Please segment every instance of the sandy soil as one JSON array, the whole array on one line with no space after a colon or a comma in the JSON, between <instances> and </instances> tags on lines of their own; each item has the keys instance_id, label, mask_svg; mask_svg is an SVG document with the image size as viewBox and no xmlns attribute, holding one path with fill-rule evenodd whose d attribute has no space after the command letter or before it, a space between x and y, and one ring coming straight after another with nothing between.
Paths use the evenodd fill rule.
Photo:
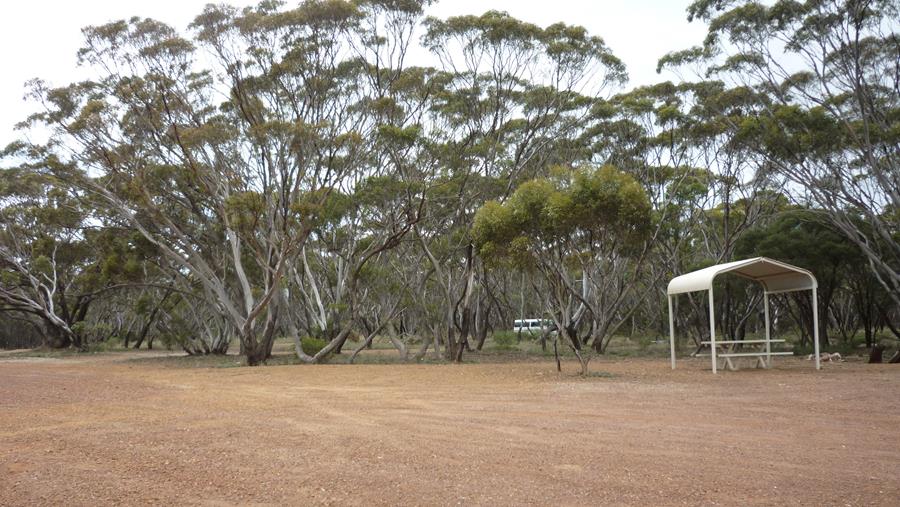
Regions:
<instances>
[{"instance_id":1,"label":"sandy soil","mask_svg":"<svg viewBox=\"0 0 900 507\"><path fill-rule=\"evenodd\" d=\"M612 375L578 378L573 363L559 376L549 362L449 365L343 365L173 369L167 362L130 360L120 354L47 360L0 359L0 505L51 504L235 504L430 505L469 504L512 505L900 505L900 366L853 363L828 364L818 375L805 360L781 360L774 371L744 370L712 376L705 361L684 361L674 373L663 360L593 361L592 368Z\"/></svg>"}]
</instances>

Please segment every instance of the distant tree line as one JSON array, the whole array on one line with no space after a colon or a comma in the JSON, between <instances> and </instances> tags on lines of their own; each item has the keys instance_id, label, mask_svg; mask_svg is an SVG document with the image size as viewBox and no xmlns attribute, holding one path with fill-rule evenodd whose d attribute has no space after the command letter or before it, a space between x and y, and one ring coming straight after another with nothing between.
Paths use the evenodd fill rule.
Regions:
<instances>
[{"instance_id":1,"label":"distant tree line","mask_svg":"<svg viewBox=\"0 0 900 507\"><path fill-rule=\"evenodd\" d=\"M22 122L23 139L5 148L0 188L0 338L5 346L86 347L115 340L129 347L177 346L191 354L223 354L234 341L251 366L267 361L276 337L291 337L300 360L317 363L341 353L351 337L357 350L386 335L405 358L429 354L457 361L518 318L547 318L559 329L558 340L587 364L592 354L605 353L614 334L663 336L667 328L665 285L674 276L716 263L762 254L809 268L820 281L819 313L824 345L900 338L900 4L894 0L777 2L698 0L687 13L710 26L702 46L667 54L658 63L683 79L626 90L626 68L600 38L575 25L536 26L501 12L437 19L424 16L427 0L307 0L294 9L269 0L249 9L209 4L183 33L156 20L135 18L86 28L78 59L93 77L58 88L36 79L27 88L41 111ZM755 286L726 278L716 311L723 334L735 340L760 330L761 318ZM796 331L802 346L811 343L811 303L807 294L775 298L775 326ZM683 298L678 324L694 347L708 334L702 298ZM431 55L431 66L413 66L409 54L419 46Z\"/></svg>"}]
</instances>

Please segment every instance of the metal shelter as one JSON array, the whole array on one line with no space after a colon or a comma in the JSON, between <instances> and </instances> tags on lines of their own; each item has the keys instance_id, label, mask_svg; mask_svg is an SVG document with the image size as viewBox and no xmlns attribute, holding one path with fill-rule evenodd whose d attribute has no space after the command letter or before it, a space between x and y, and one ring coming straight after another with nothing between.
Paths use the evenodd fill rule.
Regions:
<instances>
[{"instance_id":1,"label":"metal shelter","mask_svg":"<svg viewBox=\"0 0 900 507\"><path fill-rule=\"evenodd\" d=\"M770 335L769 302L769 294L812 290L813 336L816 369L820 369L817 297L817 280L810 271L765 257L757 257L712 266L679 276L671 280L667 288L670 335L671 368L675 368L675 356L673 298L679 294L701 291L709 291L709 305L710 341L701 343L710 345L710 353L713 373L717 373L717 362L719 358L724 358L728 366L733 367L730 357L754 357L766 367L771 367L772 356L792 354L788 352L772 352L771 347L772 342L781 342L785 340L772 340ZM727 273L736 275L759 283L764 289L765 340L717 341L715 337L715 312L713 290L713 282L716 276ZM717 346L738 344L753 344L764 345L764 350L749 352L719 352Z\"/></svg>"}]
</instances>

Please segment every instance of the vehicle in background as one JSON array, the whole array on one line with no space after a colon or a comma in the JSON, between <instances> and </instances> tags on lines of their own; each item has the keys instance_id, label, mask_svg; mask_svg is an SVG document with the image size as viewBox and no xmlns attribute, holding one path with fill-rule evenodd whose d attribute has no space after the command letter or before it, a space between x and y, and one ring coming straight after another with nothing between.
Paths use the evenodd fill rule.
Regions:
<instances>
[{"instance_id":1,"label":"vehicle in background","mask_svg":"<svg viewBox=\"0 0 900 507\"><path fill-rule=\"evenodd\" d=\"M516 319L514 321L513 332L518 333L523 333L538 334L546 330L555 331L555 325L550 319Z\"/></svg>"}]
</instances>

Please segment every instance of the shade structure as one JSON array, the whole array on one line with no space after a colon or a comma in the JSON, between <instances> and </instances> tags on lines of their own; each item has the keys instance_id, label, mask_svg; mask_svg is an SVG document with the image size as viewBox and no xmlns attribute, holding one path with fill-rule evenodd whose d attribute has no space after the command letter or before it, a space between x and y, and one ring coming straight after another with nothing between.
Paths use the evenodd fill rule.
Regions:
<instances>
[{"instance_id":1,"label":"shade structure","mask_svg":"<svg viewBox=\"0 0 900 507\"><path fill-rule=\"evenodd\" d=\"M675 369L673 297L679 294L701 291L709 291L710 352L713 374L717 371L717 342L715 338L715 326L713 284L716 277L723 274L733 274L759 283L764 289L765 323L765 339L758 342L765 345L765 350L757 355L761 358L765 358L765 364L771 365L772 356L776 354L771 352L771 343L769 315L769 295L776 293L811 290L812 296L814 343L816 368L820 369L818 336L817 281L811 271L782 262L764 257L757 257L748 259L715 265L676 277L669 282L667 290L669 311L671 367ZM718 354L723 357L736 356L752 356L758 354L743 353L739 354ZM750 343L746 341L724 341L720 340L718 344Z\"/></svg>"},{"instance_id":2,"label":"shade structure","mask_svg":"<svg viewBox=\"0 0 900 507\"><path fill-rule=\"evenodd\" d=\"M716 276L728 273L759 282L768 294L783 292L810 290L817 287L817 281L811 272L795 266L764 257L757 257L749 259L715 265L676 277L670 281L667 291L669 295L706 290L710 290Z\"/></svg>"}]
</instances>

